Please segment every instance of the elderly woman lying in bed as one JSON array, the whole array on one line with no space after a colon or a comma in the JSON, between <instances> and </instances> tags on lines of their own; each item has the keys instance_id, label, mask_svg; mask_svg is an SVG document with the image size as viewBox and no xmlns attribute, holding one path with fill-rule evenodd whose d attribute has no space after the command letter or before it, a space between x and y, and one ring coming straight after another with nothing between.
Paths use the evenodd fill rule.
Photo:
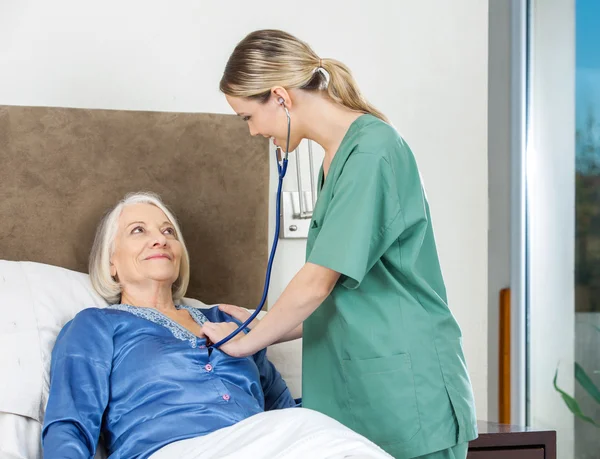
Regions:
<instances>
[{"instance_id":1,"label":"elderly woman lying in bed","mask_svg":"<svg viewBox=\"0 0 600 459\"><path fill-rule=\"evenodd\" d=\"M202 310L178 304L185 294L189 278L189 258L181 233L175 218L158 198L150 194L139 193L127 197L105 216L98 229L90 258L90 277L94 288L113 306L85 309L64 326L57 339L52 355L50 392L42 435L45 459L60 458L89 458L93 456L101 432L109 454L121 458L145 458L175 442L204 436L245 420L264 411L291 408L296 404L280 374L267 359L265 350L247 358L233 358L218 350L209 351L202 327L207 320L219 327L224 336L237 327L230 316L216 307ZM294 413L307 412L300 408L293 408ZM310 422L318 424L320 418L314 417ZM314 412L311 416L324 416Z\"/></svg>"}]
</instances>

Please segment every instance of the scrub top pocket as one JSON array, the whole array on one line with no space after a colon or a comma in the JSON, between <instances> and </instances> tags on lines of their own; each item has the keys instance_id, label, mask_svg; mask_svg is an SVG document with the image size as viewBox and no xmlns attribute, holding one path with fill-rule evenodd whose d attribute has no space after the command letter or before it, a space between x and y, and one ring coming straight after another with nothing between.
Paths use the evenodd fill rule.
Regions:
<instances>
[{"instance_id":1,"label":"scrub top pocket","mask_svg":"<svg viewBox=\"0 0 600 459\"><path fill-rule=\"evenodd\" d=\"M409 441L420 429L420 422L413 373L409 354L403 353L390 356L363 360L343 360L342 365L349 398L349 406L354 418L355 430L379 445Z\"/></svg>"}]
</instances>

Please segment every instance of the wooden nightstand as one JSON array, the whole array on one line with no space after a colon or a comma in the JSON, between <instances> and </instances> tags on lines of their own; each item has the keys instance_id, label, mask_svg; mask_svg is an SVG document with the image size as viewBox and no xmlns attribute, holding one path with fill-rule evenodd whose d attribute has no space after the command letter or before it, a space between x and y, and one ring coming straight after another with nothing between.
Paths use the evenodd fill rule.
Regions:
<instances>
[{"instance_id":1,"label":"wooden nightstand","mask_svg":"<svg viewBox=\"0 0 600 459\"><path fill-rule=\"evenodd\" d=\"M479 438L470 443L467 459L556 459L556 432L539 430L531 428L487 422L478 422Z\"/></svg>"}]
</instances>

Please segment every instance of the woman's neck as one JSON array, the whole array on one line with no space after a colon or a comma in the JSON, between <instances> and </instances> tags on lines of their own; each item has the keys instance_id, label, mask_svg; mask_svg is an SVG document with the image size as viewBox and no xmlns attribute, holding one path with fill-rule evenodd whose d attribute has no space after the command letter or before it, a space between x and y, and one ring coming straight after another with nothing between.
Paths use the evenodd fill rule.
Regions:
<instances>
[{"instance_id":1,"label":"woman's neck","mask_svg":"<svg viewBox=\"0 0 600 459\"><path fill-rule=\"evenodd\" d=\"M142 286L128 286L124 288L121 297L121 303L139 307L147 307L154 308L162 312L170 312L176 310L172 295L171 284L156 283L150 287L146 285Z\"/></svg>"}]
</instances>

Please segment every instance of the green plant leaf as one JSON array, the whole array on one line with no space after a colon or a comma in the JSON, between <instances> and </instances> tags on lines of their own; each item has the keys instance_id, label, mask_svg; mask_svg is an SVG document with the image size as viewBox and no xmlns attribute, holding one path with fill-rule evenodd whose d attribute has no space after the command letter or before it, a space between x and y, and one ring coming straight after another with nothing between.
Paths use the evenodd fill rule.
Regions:
<instances>
[{"instance_id":1,"label":"green plant leaf","mask_svg":"<svg viewBox=\"0 0 600 459\"><path fill-rule=\"evenodd\" d=\"M600 424L596 423L593 419L583 414L576 400L558 387L557 384L558 369L557 368L554 378L553 382L555 390L560 393L563 400L571 412L576 416L583 420L596 426L596 427L600 427Z\"/></svg>"},{"instance_id":2,"label":"green plant leaf","mask_svg":"<svg viewBox=\"0 0 600 459\"><path fill-rule=\"evenodd\" d=\"M582 367L575 361L575 378L579 383L586 391L589 395L593 397L598 404L600 404L600 389L595 385L591 379L586 373Z\"/></svg>"}]
</instances>

